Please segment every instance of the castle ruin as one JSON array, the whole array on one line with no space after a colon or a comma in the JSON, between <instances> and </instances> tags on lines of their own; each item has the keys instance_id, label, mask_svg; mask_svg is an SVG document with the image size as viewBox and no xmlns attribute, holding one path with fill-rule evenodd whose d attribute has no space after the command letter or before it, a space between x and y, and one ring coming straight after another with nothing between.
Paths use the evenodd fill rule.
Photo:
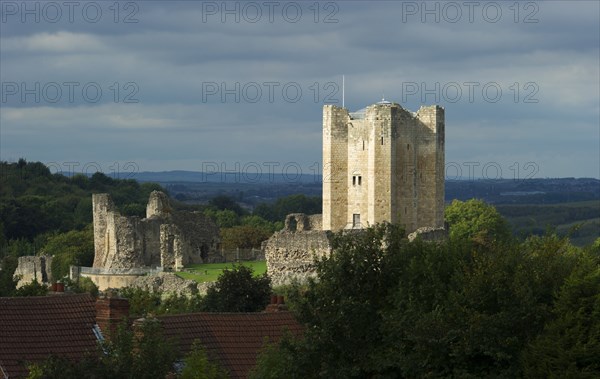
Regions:
<instances>
[{"instance_id":1,"label":"castle ruin","mask_svg":"<svg viewBox=\"0 0 600 379\"><path fill-rule=\"evenodd\" d=\"M421 227L444 227L444 109L438 106L421 107L416 113L409 112L396 103L382 101L350 114L347 109L331 105L324 106L323 113L323 230L335 230L360 228L382 222L399 223L410 233Z\"/></svg>"},{"instance_id":2,"label":"castle ruin","mask_svg":"<svg viewBox=\"0 0 600 379\"><path fill-rule=\"evenodd\" d=\"M179 270L186 264L219 261L219 230L215 223L200 212L176 211L172 209L165 194L159 191L153 191L150 195L146 211L146 218L141 219L135 216L123 216L116 209L109 194L94 194L92 199L93 207L93 220L95 253L93 267L104 269L127 269L143 267L162 267L164 271Z\"/></svg>"},{"instance_id":3,"label":"castle ruin","mask_svg":"<svg viewBox=\"0 0 600 379\"><path fill-rule=\"evenodd\" d=\"M288 216L283 230L275 233L271 238L263 243L269 273L275 285L284 284L295 278L302 280L313 274L311 264L315 258L331 252L331 231L351 229L360 229L380 223L388 222L402 225L413 240L419 234L424 233L424 239L437 239L444 235L445 115L443 108L435 105L420 108L417 112L410 112L398 104L384 100L355 112L333 105L324 105L323 113L323 215L310 215L294 214Z\"/></svg>"}]
</instances>

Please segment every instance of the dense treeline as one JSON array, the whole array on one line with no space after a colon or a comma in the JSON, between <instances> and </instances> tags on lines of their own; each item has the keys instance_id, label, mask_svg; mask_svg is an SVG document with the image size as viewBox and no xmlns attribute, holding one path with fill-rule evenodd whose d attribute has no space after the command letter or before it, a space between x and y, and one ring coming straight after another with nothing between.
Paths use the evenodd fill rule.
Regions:
<instances>
[{"instance_id":1,"label":"dense treeline","mask_svg":"<svg viewBox=\"0 0 600 379\"><path fill-rule=\"evenodd\" d=\"M80 174L69 177L53 173L41 162L28 162L22 159L15 163L0 162L0 296L9 296L17 293L14 287L15 282L12 276L17 266L18 257L26 255L54 255L52 268L55 279L67 275L70 264L91 266L94 257L92 219L92 193L108 192L113 197L115 204L123 214L143 216L150 191L163 189L158 185L151 183L140 184L133 180L125 180L113 179L101 173L95 173L90 177Z\"/></svg>"},{"instance_id":2,"label":"dense treeline","mask_svg":"<svg viewBox=\"0 0 600 379\"><path fill-rule=\"evenodd\" d=\"M150 191L163 189L158 185L151 183L140 184L132 179L113 179L99 172L89 177L79 173L70 178L60 174L51 174L50 169L40 162L27 162L22 159L15 163L0 162L0 230L5 241L13 239L25 239L32 242L36 236L46 232L66 232L72 230L81 230L92 222L91 194L105 192L110 193L115 203L124 214L143 216Z\"/></svg>"},{"instance_id":3,"label":"dense treeline","mask_svg":"<svg viewBox=\"0 0 600 379\"><path fill-rule=\"evenodd\" d=\"M254 211L255 214L262 217L267 220L272 221L283 221L288 214L293 213L318 214L322 213L322 202L321 197L310 197L302 194L298 194L280 198L272 204L268 204L264 203L257 205Z\"/></svg>"},{"instance_id":4,"label":"dense treeline","mask_svg":"<svg viewBox=\"0 0 600 379\"><path fill-rule=\"evenodd\" d=\"M226 249L243 248L260 248L262 242L269 238L276 231L281 230L286 216L291 213L302 213L313 214L321 212L321 199L317 197L308 197L301 194L281 198L271 204L261 203L251 212L241 207L234 198L224 195L217 196L209 201L204 213L215 221L220 228L222 246Z\"/></svg>"},{"instance_id":5,"label":"dense treeline","mask_svg":"<svg viewBox=\"0 0 600 379\"><path fill-rule=\"evenodd\" d=\"M523 241L513 239L493 207L474 201L452 203L450 218L457 231L446 241L436 243L408 242L403 231L392 225L379 226L358 234L336 235L333 254L316 262L318 278L305 285L293 285L288 289L289 301L299 320L307 326L304 338L296 340L288 338L266 348L261 356L254 378L392 378L453 377L470 378L561 377L600 378L600 239L584 249L572 246L567 239L552 234L530 237Z\"/></svg>"}]
</instances>

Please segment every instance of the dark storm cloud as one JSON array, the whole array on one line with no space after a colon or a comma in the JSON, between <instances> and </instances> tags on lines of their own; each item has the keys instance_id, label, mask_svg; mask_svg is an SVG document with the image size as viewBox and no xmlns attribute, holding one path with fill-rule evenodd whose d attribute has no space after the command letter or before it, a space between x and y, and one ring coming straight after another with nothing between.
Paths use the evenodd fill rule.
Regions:
<instances>
[{"instance_id":1,"label":"dark storm cloud","mask_svg":"<svg viewBox=\"0 0 600 379\"><path fill-rule=\"evenodd\" d=\"M516 10L513 3L480 2L470 22L464 2L428 2L427 9L440 12L423 16L420 2L320 2L317 16L312 3L294 3L304 11L298 22L288 22L295 13L281 14L285 2L280 2L271 23L263 2L256 2L263 13L258 22L248 22L243 15L221 15L220 2L151 2L120 3L118 16L110 3L99 3L103 17L95 24L76 16L72 23L64 17L57 23L22 21L19 15L8 15L1 25L2 135L2 160L24 157L46 161L137 161L144 171L166 169L199 169L205 161L234 162L294 161L306 167L321 159L321 108L324 101L341 103L341 75L346 74L346 106L354 110L379 100L382 95L414 111L422 104L441 103L446 109L447 162L496 161L507 167L516 161L538 163L540 176L599 176L598 136L599 100L598 87L599 5L595 2L523 2ZM39 103L33 95L11 94L16 88L5 83L25 83L28 90L40 83ZM448 22L456 3L463 14L459 22ZM50 101L57 87L64 92L57 102ZM243 9L245 2L229 3L227 9ZM492 21L497 3L503 16ZM560 155L581 163L569 165ZM72 102L67 95L74 81ZM496 89L503 91L499 99L493 97ZM123 23L128 16L138 22ZM98 87L103 95L93 99ZM295 98L297 87L303 95Z\"/></svg>"}]
</instances>

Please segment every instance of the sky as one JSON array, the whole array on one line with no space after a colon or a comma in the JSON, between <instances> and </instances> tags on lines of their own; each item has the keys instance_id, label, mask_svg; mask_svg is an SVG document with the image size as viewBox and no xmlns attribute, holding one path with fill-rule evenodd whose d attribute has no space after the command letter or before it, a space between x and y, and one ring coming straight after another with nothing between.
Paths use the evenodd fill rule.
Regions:
<instances>
[{"instance_id":1,"label":"sky","mask_svg":"<svg viewBox=\"0 0 600 379\"><path fill-rule=\"evenodd\" d=\"M322 105L333 104L356 110L386 98L414 112L422 105L440 104L446 111L446 177L451 179L492 178L600 177L600 1L452 1L354 1L294 2L272 1L243 2L157 1L60 1L1 1L0 40L0 160L15 161L20 158L47 163L52 171L96 172L134 178L139 171L193 170L245 171L255 173L319 174L322 161Z\"/></svg>"}]
</instances>

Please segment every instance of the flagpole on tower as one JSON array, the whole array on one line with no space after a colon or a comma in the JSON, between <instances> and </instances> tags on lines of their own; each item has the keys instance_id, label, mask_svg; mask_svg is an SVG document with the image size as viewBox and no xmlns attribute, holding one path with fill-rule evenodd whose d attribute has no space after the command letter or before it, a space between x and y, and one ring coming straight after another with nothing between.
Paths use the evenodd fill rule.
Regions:
<instances>
[{"instance_id":1,"label":"flagpole on tower","mask_svg":"<svg viewBox=\"0 0 600 379\"><path fill-rule=\"evenodd\" d=\"M345 77L346 76L342 75L342 108L345 108Z\"/></svg>"}]
</instances>

